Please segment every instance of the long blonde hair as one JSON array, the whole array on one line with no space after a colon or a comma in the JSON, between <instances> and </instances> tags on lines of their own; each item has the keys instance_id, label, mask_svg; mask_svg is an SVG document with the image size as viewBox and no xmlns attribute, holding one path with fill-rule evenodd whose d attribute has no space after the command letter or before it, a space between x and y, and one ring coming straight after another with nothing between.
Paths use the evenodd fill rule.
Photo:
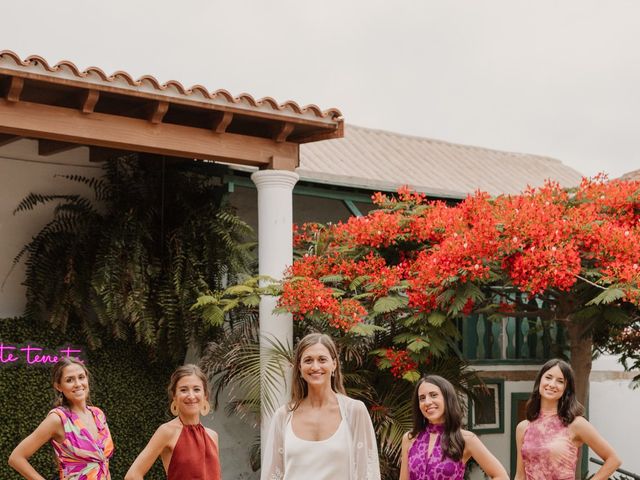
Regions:
<instances>
[{"instance_id":1,"label":"long blonde hair","mask_svg":"<svg viewBox=\"0 0 640 480\"><path fill-rule=\"evenodd\" d=\"M300 365L304 351L311 346L319 343L327 348L336 365L335 371L331 378L331 387L334 392L346 395L341 370L339 357L336 345L330 336L320 333L311 333L301 339L296 348L294 356L294 364L292 369L291 394L291 399L289 407L290 411L296 410L302 401L308 394L308 387L306 382L302 377L300 370Z\"/></svg>"}]
</instances>

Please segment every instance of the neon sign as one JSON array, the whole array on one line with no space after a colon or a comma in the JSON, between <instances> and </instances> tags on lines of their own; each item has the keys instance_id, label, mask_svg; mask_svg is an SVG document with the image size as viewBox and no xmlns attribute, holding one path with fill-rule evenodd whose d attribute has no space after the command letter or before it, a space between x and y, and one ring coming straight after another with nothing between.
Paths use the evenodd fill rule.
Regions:
<instances>
[{"instance_id":1,"label":"neon sign","mask_svg":"<svg viewBox=\"0 0 640 480\"><path fill-rule=\"evenodd\" d=\"M22 365L50 365L56 363L60 358L67 357L71 357L81 361L80 355L82 354L82 349L68 345L54 349L46 349L37 345L29 344L6 344L0 341L0 366L24 364Z\"/></svg>"}]
</instances>

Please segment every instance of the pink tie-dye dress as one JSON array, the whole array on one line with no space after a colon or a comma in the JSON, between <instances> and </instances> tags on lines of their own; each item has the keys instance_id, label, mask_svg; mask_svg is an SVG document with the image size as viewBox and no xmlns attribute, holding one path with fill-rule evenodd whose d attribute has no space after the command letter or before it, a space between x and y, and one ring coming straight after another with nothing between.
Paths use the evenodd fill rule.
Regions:
<instances>
[{"instance_id":1,"label":"pink tie-dye dress","mask_svg":"<svg viewBox=\"0 0 640 480\"><path fill-rule=\"evenodd\" d=\"M64 407L55 408L50 413L56 414L61 420L65 435L64 441L60 443L52 439L51 443L55 451L59 466L60 480L110 480L109 465L109 460L113 453L114 447L104 414L98 407L86 407L92 412L98 432L98 438L94 438L90 432L75 413Z\"/></svg>"},{"instance_id":2,"label":"pink tie-dye dress","mask_svg":"<svg viewBox=\"0 0 640 480\"><path fill-rule=\"evenodd\" d=\"M529 423L525 432L521 449L522 457L526 480L574 480L579 448L573 442L568 427L564 424L557 414L545 414L541 413L537 419Z\"/></svg>"}]
</instances>

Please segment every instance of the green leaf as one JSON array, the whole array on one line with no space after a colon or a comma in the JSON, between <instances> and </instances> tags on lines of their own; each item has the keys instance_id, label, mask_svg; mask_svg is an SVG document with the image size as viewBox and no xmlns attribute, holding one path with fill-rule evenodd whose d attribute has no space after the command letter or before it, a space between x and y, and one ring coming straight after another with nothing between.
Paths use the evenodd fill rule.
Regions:
<instances>
[{"instance_id":1,"label":"green leaf","mask_svg":"<svg viewBox=\"0 0 640 480\"><path fill-rule=\"evenodd\" d=\"M363 293L352 296L353 299L362 299L371 297L375 295L373 292L367 292Z\"/></svg>"},{"instance_id":2,"label":"green leaf","mask_svg":"<svg viewBox=\"0 0 640 480\"><path fill-rule=\"evenodd\" d=\"M196 303L192 306L194 307L192 308L203 307L210 304L215 304L219 301L213 296L209 295L198 296Z\"/></svg>"},{"instance_id":3,"label":"green leaf","mask_svg":"<svg viewBox=\"0 0 640 480\"><path fill-rule=\"evenodd\" d=\"M369 275L361 275L352 280L352 281L349 286L350 291L351 290L355 290L360 286L371 277L367 276Z\"/></svg>"},{"instance_id":4,"label":"green leaf","mask_svg":"<svg viewBox=\"0 0 640 480\"><path fill-rule=\"evenodd\" d=\"M447 318L447 316L441 312L432 312L428 317L428 322L435 327L439 327L443 325Z\"/></svg>"},{"instance_id":5,"label":"green leaf","mask_svg":"<svg viewBox=\"0 0 640 480\"><path fill-rule=\"evenodd\" d=\"M327 275L320 278L319 280L324 283L335 283L340 282L344 280L344 276L339 274L334 274L330 275Z\"/></svg>"},{"instance_id":6,"label":"green leaf","mask_svg":"<svg viewBox=\"0 0 640 480\"><path fill-rule=\"evenodd\" d=\"M412 352L416 353L420 352L423 348L428 348L429 344L428 340L422 337L418 337L407 345L407 349Z\"/></svg>"},{"instance_id":7,"label":"green leaf","mask_svg":"<svg viewBox=\"0 0 640 480\"><path fill-rule=\"evenodd\" d=\"M408 305L408 297L390 296L378 298L373 307L373 311L376 313L387 313L398 309L404 307Z\"/></svg>"},{"instance_id":8,"label":"green leaf","mask_svg":"<svg viewBox=\"0 0 640 480\"><path fill-rule=\"evenodd\" d=\"M378 360L377 364L380 369L387 369L391 367L391 362L388 358L384 357L383 357Z\"/></svg>"},{"instance_id":9,"label":"green leaf","mask_svg":"<svg viewBox=\"0 0 640 480\"><path fill-rule=\"evenodd\" d=\"M222 312L225 313L235 308L239 305L240 301L239 299L230 299L232 300L225 299L220 302L220 305L222 305Z\"/></svg>"},{"instance_id":10,"label":"green leaf","mask_svg":"<svg viewBox=\"0 0 640 480\"><path fill-rule=\"evenodd\" d=\"M592 305L580 310L573 314L573 318L580 320L585 320L593 317L601 313L601 308L595 305Z\"/></svg>"},{"instance_id":11,"label":"green leaf","mask_svg":"<svg viewBox=\"0 0 640 480\"><path fill-rule=\"evenodd\" d=\"M235 296L243 294L250 294L254 292L254 289L248 286L244 285L234 285L224 290L224 295Z\"/></svg>"},{"instance_id":12,"label":"green leaf","mask_svg":"<svg viewBox=\"0 0 640 480\"><path fill-rule=\"evenodd\" d=\"M246 297L241 300L241 303L246 306L251 307L255 307L259 305L260 301L260 296L255 294Z\"/></svg>"},{"instance_id":13,"label":"green leaf","mask_svg":"<svg viewBox=\"0 0 640 480\"><path fill-rule=\"evenodd\" d=\"M608 304L625 297L625 292L621 289L612 287L605 290L598 295L587 303L586 305L593 305Z\"/></svg>"},{"instance_id":14,"label":"green leaf","mask_svg":"<svg viewBox=\"0 0 640 480\"><path fill-rule=\"evenodd\" d=\"M384 328L373 324L365 323L356 323L348 332L358 335L365 336L373 336L377 332L385 331Z\"/></svg>"},{"instance_id":15,"label":"green leaf","mask_svg":"<svg viewBox=\"0 0 640 480\"><path fill-rule=\"evenodd\" d=\"M412 383L416 382L421 378L421 374L416 370L410 370L406 372L405 372L402 378Z\"/></svg>"},{"instance_id":16,"label":"green leaf","mask_svg":"<svg viewBox=\"0 0 640 480\"><path fill-rule=\"evenodd\" d=\"M224 318L224 314L221 308L216 305L212 304L207 306L203 309L202 318L208 323L213 326L219 326L223 324Z\"/></svg>"}]
</instances>

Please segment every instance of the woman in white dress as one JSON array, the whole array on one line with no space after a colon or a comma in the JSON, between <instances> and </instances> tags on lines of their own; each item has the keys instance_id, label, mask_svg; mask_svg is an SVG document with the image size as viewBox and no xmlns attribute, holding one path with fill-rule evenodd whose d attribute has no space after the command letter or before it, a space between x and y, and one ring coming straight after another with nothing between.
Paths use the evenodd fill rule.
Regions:
<instances>
[{"instance_id":1,"label":"woman in white dress","mask_svg":"<svg viewBox=\"0 0 640 480\"><path fill-rule=\"evenodd\" d=\"M272 419L263 454L261 480L380 480L379 462L375 434L367 408L362 402L346 396L336 347L329 335L314 333L306 336L299 342L295 354L295 363L292 369L292 382L291 401L277 410Z\"/></svg>"}]
</instances>

